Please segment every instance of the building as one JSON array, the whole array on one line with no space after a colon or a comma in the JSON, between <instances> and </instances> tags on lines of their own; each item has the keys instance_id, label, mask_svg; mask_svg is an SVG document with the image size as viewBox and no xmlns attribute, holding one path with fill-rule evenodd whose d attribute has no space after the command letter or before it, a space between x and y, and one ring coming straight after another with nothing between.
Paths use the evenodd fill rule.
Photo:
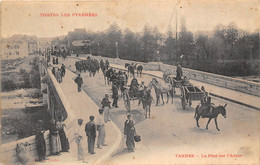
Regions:
<instances>
[{"instance_id":1,"label":"building","mask_svg":"<svg viewBox=\"0 0 260 165\"><path fill-rule=\"evenodd\" d=\"M32 36L22 35L16 34L18 35L14 35L8 38L2 38L1 41L1 59L13 59L25 57L29 55L34 55L38 53L38 39L36 36Z\"/></svg>"},{"instance_id":2,"label":"building","mask_svg":"<svg viewBox=\"0 0 260 165\"><path fill-rule=\"evenodd\" d=\"M38 51L37 42L35 40L31 40L29 41L28 42L28 51L29 55L33 55L37 53Z\"/></svg>"},{"instance_id":3,"label":"building","mask_svg":"<svg viewBox=\"0 0 260 165\"><path fill-rule=\"evenodd\" d=\"M28 42L23 40L17 41L11 41L3 40L2 43L2 52L1 50L2 58L0 59L12 59L21 58L25 57L29 55L28 48Z\"/></svg>"}]
</instances>

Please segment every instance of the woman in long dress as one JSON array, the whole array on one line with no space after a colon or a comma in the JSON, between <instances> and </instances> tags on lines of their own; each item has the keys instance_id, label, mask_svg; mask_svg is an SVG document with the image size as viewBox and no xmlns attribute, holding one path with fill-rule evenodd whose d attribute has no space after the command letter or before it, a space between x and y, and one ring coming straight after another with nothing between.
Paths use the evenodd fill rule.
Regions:
<instances>
[{"instance_id":1,"label":"woman in long dress","mask_svg":"<svg viewBox=\"0 0 260 165\"><path fill-rule=\"evenodd\" d=\"M50 133L50 147L51 155L60 155L61 148L61 144L59 135L59 131L57 127L56 123L54 119L53 118L50 122L50 129L49 127Z\"/></svg>"},{"instance_id":2,"label":"woman in long dress","mask_svg":"<svg viewBox=\"0 0 260 165\"><path fill-rule=\"evenodd\" d=\"M68 152L69 148L69 145L67 139L66 134L64 130L64 126L65 128L66 126L63 122L63 117L59 117L59 121L56 122L58 123L56 123L59 130L59 134L61 143L62 152Z\"/></svg>"},{"instance_id":3,"label":"woman in long dress","mask_svg":"<svg viewBox=\"0 0 260 165\"><path fill-rule=\"evenodd\" d=\"M43 122L42 120L38 120L36 126L36 133L35 137L36 143L36 147L38 155L39 161L42 161L46 159L46 145L44 137L44 133L45 131L43 127Z\"/></svg>"},{"instance_id":4,"label":"woman in long dress","mask_svg":"<svg viewBox=\"0 0 260 165\"><path fill-rule=\"evenodd\" d=\"M127 114L127 120L125 121L124 130L124 134L125 134L127 139L126 140L126 144L129 152L134 152L135 146L134 136L135 134L135 129L133 121L131 118L131 117L130 113L128 116Z\"/></svg>"}]
</instances>

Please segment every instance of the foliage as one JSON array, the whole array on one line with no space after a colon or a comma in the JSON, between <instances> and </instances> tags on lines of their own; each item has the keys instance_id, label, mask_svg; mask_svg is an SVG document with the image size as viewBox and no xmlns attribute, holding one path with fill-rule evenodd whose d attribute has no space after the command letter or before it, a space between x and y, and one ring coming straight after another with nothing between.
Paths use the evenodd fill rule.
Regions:
<instances>
[{"instance_id":1,"label":"foliage","mask_svg":"<svg viewBox=\"0 0 260 165\"><path fill-rule=\"evenodd\" d=\"M145 62L158 61L160 60L166 63L175 64L177 62L181 62L183 66L204 71L208 71L221 74L225 74L224 70L229 69L233 70L237 64L233 63L229 63L229 67L219 64L221 60L241 60L239 61L259 59L259 33L249 33L238 28L234 22L226 26L220 24L215 27L214 31L210 32L202 32L193 34L186 28L184 19L182 19L180 31L178 33L177 43L170 26L165 34L160 33L157 27L152 27L148 24L146 24L141 32L134 32L129 29L122 30L116 23L111 24L107 29L101 32L93 32L82 29L77 29L73 32L70 32L65 38L66 41L59 41L65 43L67 42L73 52L82 53L90 52L94 55L98 55L115 58L118 50L119 57L123 59L140 61ZM71 45L72 41L77 39L86 39L91 40L91 46L79 47L74 47ZM255 68L249 62L245 67L248 71ZM116 41L118 45L116 48ZM252 72L246 72L251 74Z\"/></svg>"}]
</instances>

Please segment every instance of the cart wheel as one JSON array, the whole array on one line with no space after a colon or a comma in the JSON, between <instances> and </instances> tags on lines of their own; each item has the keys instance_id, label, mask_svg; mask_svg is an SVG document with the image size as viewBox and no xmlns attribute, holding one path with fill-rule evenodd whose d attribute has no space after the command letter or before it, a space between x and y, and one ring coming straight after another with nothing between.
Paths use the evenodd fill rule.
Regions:
<instances>
[{"instance_id":1,"label":"cart wheel","mask_svg":"<svg viewBox=\"0 0 260 165\"><path fill-rule=\"evenodd\" d=\"M182 107L184 111L186 107L185 97L186 99L184 88L181 88L181 97Z\"/></svg>"},{"instance_id":2,"label":"cart wheel","mask_svg":"<svg viewBox=\"0 0 260 165\"><path fill-rule=\"evenodd\" d=\"M128 92L124 91L126 92L123 92L123 98L125 107L127 111L130 111L130 100Z\"/></svg>"}]
</instances>

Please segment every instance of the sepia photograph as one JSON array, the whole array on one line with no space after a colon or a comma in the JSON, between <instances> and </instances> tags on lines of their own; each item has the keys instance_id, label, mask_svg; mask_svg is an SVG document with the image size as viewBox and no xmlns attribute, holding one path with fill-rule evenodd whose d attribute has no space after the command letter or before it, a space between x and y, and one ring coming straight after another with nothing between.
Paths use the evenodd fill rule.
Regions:
<instances>
[{"instance_id":1,"label":"sepia photograph","mask_svg":"<svg viewBox=\"0 0 260 165\"><path fill-rule=\"evenodd\" d=\"M103 165L170 165L197 164L201 165L222 164L260 164L260 10L260 0L87 0L61 0L57 1L45 0L1 0L0 54L1 58L0 127L1 132L0 145L0 165L75 165L80 164Z\"/></svg>"}]
</instances>

